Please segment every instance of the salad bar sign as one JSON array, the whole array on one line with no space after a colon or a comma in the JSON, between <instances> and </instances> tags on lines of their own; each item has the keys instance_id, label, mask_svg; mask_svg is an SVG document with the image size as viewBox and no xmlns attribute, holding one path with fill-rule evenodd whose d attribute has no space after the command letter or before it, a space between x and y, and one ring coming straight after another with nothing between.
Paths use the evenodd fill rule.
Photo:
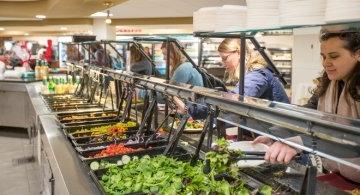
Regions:
<instances>
[{"instance_id":1,"label":"salad bar sign","mask_svg":"<svg viewBox=\"0 0 360 195\"><path fill-rule=\"evenodd\" d=\"M116 30L116 34L121 34L128 33L126 34L131 33L142 33L142 29L130 28L117 28Z\"/></svg>"}]
</instances>

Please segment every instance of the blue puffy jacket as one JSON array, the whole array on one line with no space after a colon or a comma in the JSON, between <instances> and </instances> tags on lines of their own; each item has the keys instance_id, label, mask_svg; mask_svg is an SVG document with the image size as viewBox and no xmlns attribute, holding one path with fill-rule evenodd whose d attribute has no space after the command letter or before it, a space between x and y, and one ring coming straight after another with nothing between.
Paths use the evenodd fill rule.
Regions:
<instances>
[{"instance_id":1,"label":"blue puffy jacket","mask_svg":"<svg viewBox=\"0 0 360 195\"><path fill-rule=\"evenodd\" d=\"M283 86L277 77L274 76L272 72L269 68L264 68L260 69L254 70L245 74L244 85L244 95L247 96L255 97L272 101L282 102L285 103L289 103L289 98L288 98ZM231 92L239 94L239 88L238 90L239 82L236 86L236 89Z\"/></svg>"}]
</instances>

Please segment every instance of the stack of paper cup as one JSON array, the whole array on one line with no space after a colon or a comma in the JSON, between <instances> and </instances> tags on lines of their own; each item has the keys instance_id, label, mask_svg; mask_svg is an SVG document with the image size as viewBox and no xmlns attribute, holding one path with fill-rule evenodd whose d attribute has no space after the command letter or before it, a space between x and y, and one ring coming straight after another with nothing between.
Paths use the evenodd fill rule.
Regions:
<instances>
[{"instance_id":1,"label":"stack of paper cup","mask_svg":"<svg viewBox=\"0 0 360 195\"><path fill-rule=\"evenodd\" d=\"M248 0L246 1L247 5L247 29L256 29L271 28L275 28L279 26L279 0Z\"/></svg>"},{"instance_id":2,"label":"stack of paper cup","mask_svg":"<svg viewBox=\"0 0 360 195\"><path fill-rule=\"evenodd\" d=\"M204 7L206 8L201 8L193 13L193 31L196 32L211 32L215 30L217 11L218 11L219 7Z\"/></svg>"},{"instance_id":3,"label":"stack of paper cup","mask_svg":"<svg viewBox=\"0 0 360 195\"><path fill-rule=\"evenodd\" d=\"M360 0L348 0L344 1L334 0L327 0L326 8L325 17L326 22L330 23L333 22L345 22L358 21L360 18Z\"/></svg>"},{"instance_id":4,"label":"stack of paper cup","mask_svg":"<svg viewBox=\"0 0 360 195\"><path fill-rule=\"evenodd\" d=\"M246 20L247 22L246 15L247 15L246 10L247 10L246 6L229 5L225 5L220 8L219 8L217 13L216 20L215 31L218 32L222 32L237 31L246 29Z\"/></svg>"},{"instance_id":5,"label":"stack of paper cup","mask_svg":"<svg viewBox=\"0 0 360 195\"><path fill-rule=\"evenodd\" d=\"M283 26L308 25L312 25L323 24L325 23L325 12L326 0L281 0L279 5L280 17L280 25Z\"/></svg>"}]
</instances>

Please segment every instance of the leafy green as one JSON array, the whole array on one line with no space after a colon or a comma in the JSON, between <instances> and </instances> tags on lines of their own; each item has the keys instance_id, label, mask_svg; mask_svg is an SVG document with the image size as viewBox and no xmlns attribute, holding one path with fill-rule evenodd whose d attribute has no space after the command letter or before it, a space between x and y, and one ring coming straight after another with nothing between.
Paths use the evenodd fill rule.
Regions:
<instances>
[{"instance_id":1,"label":"leafy green","mask_svg":"<svg viewBox=\"0 0 360 195\"><path fill-rule=\"evenodd\" d=\"M152 158L146 157L139 160L132 160L127 164L120 167L110 167L106 173L102 177L100 181L104 188L107 194L114 195L135 192L140 192L162 194L206 194L215 193L227 195L228 194L242 194L249 191L244 188L242 183L238 181L231 184L224 180L220 181L214 181L214 172L212 172L207 175L203 173L203 164L199 163L192 167L189 163L176 160L175 159L160 155Z\"/></svg>"},{"instance_id":2,"label":"leafy green","mask_svg":"<svg viewBox=\"0 0 360 195\"><path fill-rule=\"evenodd\" d=\"M263 185L259 190L261 194L266 195L271 195L272 193L272 188L271 187L267 185Z\"/></svg>"}]
</instances>

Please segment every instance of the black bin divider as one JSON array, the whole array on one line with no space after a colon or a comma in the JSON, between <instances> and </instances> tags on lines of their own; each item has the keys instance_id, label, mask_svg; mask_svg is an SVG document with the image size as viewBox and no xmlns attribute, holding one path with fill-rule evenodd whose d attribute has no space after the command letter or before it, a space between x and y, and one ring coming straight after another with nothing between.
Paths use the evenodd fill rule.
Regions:
<instances>
[{"instance_id":1,"label":"black bin divider","mask_svg":"<svg viewBox=\"0 0 360 195\"><path fill-rule=\"evenodd\" d=\"M86 104L84 105L80 105L66 106L58 107L54 107L50 105L48 106L50 107L52 111L71 111L75 110L74 111L79 109L94 108L99 108L103 107L97 104Z\"/></svg>"},{"instance_id":2,"label":"black bin divider","mask_svg":"<svg viewBox=\"0 0 360 195\"><path fill-rule=\"evenodd\" d=\"M75 115L76 116L83 116L85 115L90 117L91 116L98 117L103 115L104 114L117 114L117 111L111 110L109 111L87 111L76 113L59 113L56 115L60 122L62 122L62 119L63 121L65 117L70 117ZM73 120L75 119L70 119ZM77 120L76 118L75 120Z\"/></svg>"},{"instance_id":3,"label":"black bin divider","mask_svg":"<svg viewBox=\"0 0 360 195\"><path fill-rule=\"evenodd\" d=\"M71 139L70 139L72 143L73 143L75 147L82 147L97 146L98 144L113 143L121 143L126 142L133 138L137 132L138 131L131 131L130 133L126 134L127 136L127 138L123 139L119 139L106 141L100 142L95 142L89 143L90 141L91 140L95 138L107 138L108 135L92 136L82 137ZM145 132L144 141L146 141L149 137L150 135L154 133L155 132Z\"/></svg>"},{"instance_id":4,"label":"black bin divider","mask_svg":"<svg viewBox=\"0 0 360 195\"><path fill-rule=\"evenodd\" d=\"M116 121L118 122L113 122L95 123L89 123L85 125L80 125L72 127L63 127L61 128L65 131L63 132L72 139L76 138L70 133L72 133L78 130L84 129L88 129L96 127L109 125L113 125L120 122ZM139 127L138 122L137 125L133 127L129 127L127 131L133 131L138 129ZM128 122L127 120L125 123Z\"/></svg>"},{"instance_id":5,"label":"black bin divider","mask_svg":"<svg viewBox=\"0 0 360 195\"><path fill-rule=\"evenodd\" d=\"M125 154L121 155L111 156L95 159L87 159L83 161L85 165L89 166L93 161L100 161L102 160L107 161L111 163L115 163L122 158L122 156L126 155L131 157L136 156L141 157L145 155L153 156L160 155L164 152L165 148L165 146L160 147L150 148L146 150L141 150L137 152L133 153ZM178 147L175 149L174 156L189 154L188 153L184 148Z\"/></svg>"},{"instance_id":6,"label":"black bin divider","mask_svg":"<svg viewBox=\"0 0 360 195\"><path fill-rule=\"evenodd\" d=\"M138 143L124 144L125 147L127 147L135 149L141 148L142 150L146 150L149 148L163 147L164 146L168 143L166 139L164 139L162 140L152 141L147 144L146 149L145 147L145 143ZM100 145L96 146L98 148L93 148L85 149L87 148L76 147L75 149L80 155L82 160L83 159L88 158L96 154L110 145L111 144L104 144Z\"/></svg>"},{"instance_id":7,"label":"black bin divider","mask_svg":"<svg viewBox=\"0 0 360 195\"><path fill-rule=\"evenodd\" d=\"M62 123L62 127L64 128L71 127L75 127L81 125L95 124L100 123L107 123L116 122L120 122L120 119L115 116L111 116L113 117L105 117L96 119L86 120L79 121L73 122L68 122Z\"/></svg>"}]
</instances>

